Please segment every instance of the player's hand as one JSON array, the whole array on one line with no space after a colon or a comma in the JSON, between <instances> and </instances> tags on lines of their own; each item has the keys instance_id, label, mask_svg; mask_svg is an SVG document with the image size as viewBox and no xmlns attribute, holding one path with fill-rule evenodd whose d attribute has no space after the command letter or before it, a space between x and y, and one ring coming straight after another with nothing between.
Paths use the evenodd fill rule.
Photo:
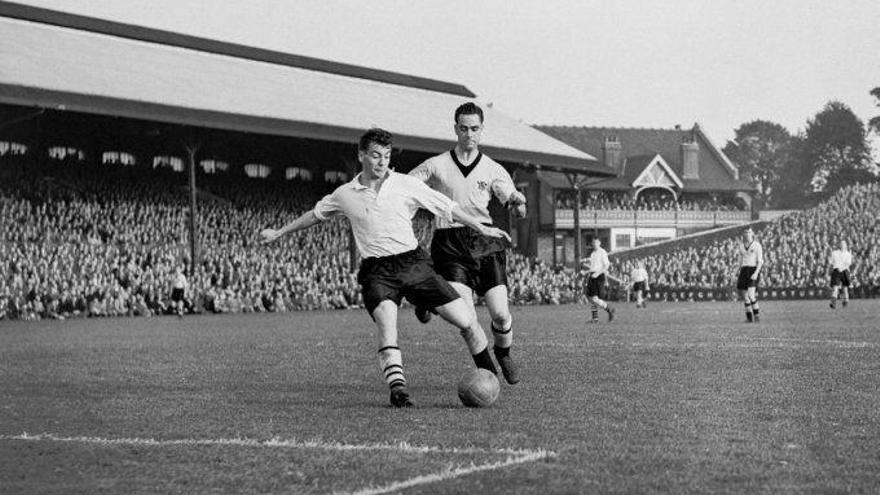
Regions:
<instances>
[{"instance_id":1,"label":"player's hand","mask_svg":"<svg viewBox=\"0 0 880 495\"><path fill-rule=\"evenodd\" d=\"M752 281L753 280L757 280L758 276L758 274L756 273L754 274L750 277Z\"/></svg>"},{"instance_id":2,"label":"player's hand","mask_svg":"<svg viewBox=\"0 0 880 495\"><path fill-rule=\"evenodd\" d=\"M510 208L515 218L526 218L527 211L525 203L515 205L511 205Z\"/></svg>"},{"instance_id":3,"label":"player's hand","mask_svg":"<svg viewBox=\"0 0 880 495\"><path fill-rule=\"evenodd\" d=\"M509 234L503 230L496 227L487 226L483 226L481 233L486 236L498 238L503 238L507 240L507 241L511 241Z\"/></svg>"},{"instance_id":4,"label":"player's hand","mask_svg":"<svg viewBox=\"0 0 880 495\"><path fill-rule=\"evenodd\" d=\"M282 234L280 230L268 228L260 232L261 243L264 244L270 243L274 241L279 238Z\"/></svg>"}]
</instances>

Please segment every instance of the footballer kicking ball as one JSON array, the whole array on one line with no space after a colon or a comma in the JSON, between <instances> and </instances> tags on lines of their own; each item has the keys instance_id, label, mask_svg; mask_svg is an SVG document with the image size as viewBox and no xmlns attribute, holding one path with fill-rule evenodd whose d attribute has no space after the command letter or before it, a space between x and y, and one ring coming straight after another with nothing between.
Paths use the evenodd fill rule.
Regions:
<instances>
[{"instance_id":1,"label":"footballer kicking ball","mask_svg":"<svg viewBox=\"0 0 880 495\"><path fill-rule=\"evenodd\" d=\"M500 389L500 385L496 375L487 370L480 368L475 368L466 372L458 383L458 395L461 401L465 406L472 407L487 407L493 404L499 396Z\"/></svg>"}]
</instances>

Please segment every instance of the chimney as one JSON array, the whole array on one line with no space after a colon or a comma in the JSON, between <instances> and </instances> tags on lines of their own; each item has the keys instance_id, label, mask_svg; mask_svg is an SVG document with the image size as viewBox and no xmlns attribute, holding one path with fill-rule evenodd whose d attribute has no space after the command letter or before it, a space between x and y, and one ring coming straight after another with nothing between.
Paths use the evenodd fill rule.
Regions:
<instances>
[{"instance_id":1,"label":"chimney","mask_svg":"<svg viewBox=\"0 0 880 495\"><path fill-rule=\"evenodd\" d=\"M692 133L688 133L683 139L681 145L683 177L685 179L699 179L699 146L694 135Z\"/></svg>"},{"instance_id":2,"label":"chimney","mask_svg":"<svg viewBox=\"0 0 880 495\"><path fill-rule=\"evenodd\" d=\"M606 136L603 145L603 152L604 164L618 173L620 173L620 167L622 160L622 146L615 134L610 136Z\"/></svg>"}]
</instances>

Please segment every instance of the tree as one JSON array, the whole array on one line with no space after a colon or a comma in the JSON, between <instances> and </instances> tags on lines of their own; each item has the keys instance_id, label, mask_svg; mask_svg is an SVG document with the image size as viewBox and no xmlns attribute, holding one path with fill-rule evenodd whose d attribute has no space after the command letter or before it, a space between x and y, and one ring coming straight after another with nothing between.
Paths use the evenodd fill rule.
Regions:
<instances>
[{"instance_id":1,"label":"tree","mask_svg":"<svg viewBox=\"0 0 880 495\"><path fill-rule=\"evenodd\" d=\"M789 132L779 124L762 120L756 120L743 124L735 130L735 137L733 141L729 141L723 150L726 155L737 164L745 179L751 182L758 190L758 198L764 205L774 203L774 193L779 189L781 173L786 166L791 160L795 141Z\"/></svg>"},{"instance_id":2,"label":"tree","mask_svg":"<svg viewBox=\"0 0 880 495\"><path fill-rule=\"evenodd\" d=\"M868 124L870 128L874 130L877 134L880 134L880 116L875 116L870 119ZM880 108L880 87L874 87L869 93L877 99L876 106Z\"/></svg>"},{"instance_id":3,"label":"tree","mask_svg":"<svg viewBox=\"0 0 880 495\"><path fill-rule=\"evenodd\" d=\"M859 171L870 171L870 153L867 142L864 124L845 104L832 100L812 119L807 122L805 133L803 155L810 178L808 185L808 192L822 196L836 191L827 187L830 183L837 188L847 184L846 179L860 176Z\"/></svg>"}]
</instances>

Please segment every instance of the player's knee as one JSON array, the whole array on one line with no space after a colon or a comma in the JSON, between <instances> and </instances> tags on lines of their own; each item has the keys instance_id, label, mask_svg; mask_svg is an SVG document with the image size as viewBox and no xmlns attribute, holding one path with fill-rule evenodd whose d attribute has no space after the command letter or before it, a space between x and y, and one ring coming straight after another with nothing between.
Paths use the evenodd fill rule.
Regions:
<instances>
[{"instance_id":1,"label":"player's knee","mask_svg":"<svg viewBox=\"0 0 880 495\"><path fill-rule=\"evenodd\" d=\"M502 329L508 328L512 322L512 315L508 312L492 316L492 323L495 328Z\"/></svg>"}]
</instances>

